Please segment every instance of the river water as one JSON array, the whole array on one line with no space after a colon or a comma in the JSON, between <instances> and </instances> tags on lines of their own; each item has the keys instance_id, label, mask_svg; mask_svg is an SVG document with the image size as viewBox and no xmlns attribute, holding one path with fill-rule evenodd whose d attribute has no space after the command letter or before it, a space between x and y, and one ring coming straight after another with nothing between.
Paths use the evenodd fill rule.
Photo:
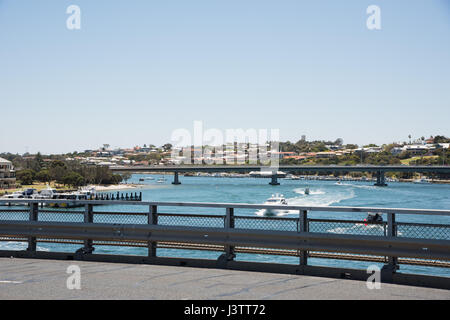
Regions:
<instances>
[{"instance_id":1,"label":"river water","mask_svg":"<svg viewBox=\"0 0 450 320\"><path fill-rule=\"evenodd\" d=\"M160 175L134 174L128 182L143 184L143 189L133 191L142 192L143 201L244 203L261 204L275 193L283 194L289 205L310 206L346 206L433 209L450 209L450 184L420 184L391 182L388 187L374 187L372 182L347 182L300 180L291 180L279 179L280 186L269 186L269 179L245 178L191 177L180 176L181 185L172 185L172 176L167 174L165 183L156 183ZM221 253L201 251L168 249L158 249L158 256L171 256L216 259ZM248 254L238 254L236 260L271 262L297 264L299 258ZM335 266L343 266L351 268L364 268L375 263L309 258L308 263L312 265ZM397 221L445 224L450 224L450 216L433 216L397 215ZM147 255L146 248L97 246L94 253ZM224 214L224 209L178 207L160 207L158 212ZM309 218L326 218L362 220L367 216L362 213L346 213L318 212L309 214ZM400 271L450 276L450 269L402 265ZM95 207L94 211L118 211L147 212L149 207L124 205L122 206L107 206ZM80 245L67 245L44 243L39 243L37 249L47 251L61 251L62 246L67 251L74 251ZM27 244L15 242L0 242L0 249L24 249ZM263 216L263 211L237 209L235 215ZM277 214L286 217L297 217L297 212L282 211ZM139 178L155 178L139 183ZM310 195L303 193L308 186ZM331 233L336 230L326 230Z\"/></svg>"}]
</instances>

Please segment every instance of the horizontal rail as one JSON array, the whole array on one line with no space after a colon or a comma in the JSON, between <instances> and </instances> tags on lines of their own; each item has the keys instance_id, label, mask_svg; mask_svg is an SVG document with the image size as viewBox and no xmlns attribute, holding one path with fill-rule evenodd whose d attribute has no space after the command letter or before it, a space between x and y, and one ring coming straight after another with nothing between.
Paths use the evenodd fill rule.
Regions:
<instances>
[{"instance_id":1,"label":"horizontal rail","mask_svg":"<svg viewBox=\"0 0 450 320\"><path fill-rule=\"evenodd\" d=\"M328 259L368 262L373 262L382 263L386 262L386 258L379 256L362 255L319 252L309 252L308 256L311 258ZM166 242L159 242L157 247L163 249L193 250L202 251L207 251L222 252L225 246L217 245L204 245L192 243ZM298 257L298 250L285 250L262 248L235 247L235 253L258 254L282 256ZM428 260L421 260L406 258L398 258L400 264L419 266L426 266L450 268L450 261ZM92 245L99 246L130 247L143 248L147 247L147 241L95 241ZM71 244L82 244L83 240L62 240L43 238L37 240L42 243ZM0 241L19 241L26 242L28 238L18 238L8 237L8 239L1 239L5 237L0 236Z\"/></svg>"},{"instance_id":2,"label":"horizontal rail","mask_svg":"<svg viewBox=\"0 0 450 320\"><path fill-rule=\"evenodd\" d=\"M314 251L336 252L425 259L450 260L450 241L425 239L384 237L359 235L343 235L337 234L258 230L246 229L184 227L152 225L141 225L131 224L127 225L82 223L43 222L35 221L4 221L0 222L0 234L18 237L38 237L72 239L116 241L121 240L134 240L164 242L176 242L231 246L305 250Z\"/></svg>"},{"instance_id":3,"label":"horizontal rail","mask_svg":"<svg viewBox=\"0 0 450 320\"><path fill-rule=\"evenodd\" d=\"M79 201L72 201L84 205L88 204L95 205L119 205L123 204L128 205L153 206L186 207L230 208L241 209L261 209L284 210L298 210L331 212L342 213L365 213L369 212L386 213L424 215L433 215L450 216L450 210L428 209L389 208L375 207L358 207L336 206L302 206L280 205L251 204L233 203L179 202L156 202L126 201L86 200L81 200ZM9 200L0 200L0 207L2 204L15 203L19 204L26 203L30 204L35 203L64 203L68 201L64 200L55 200L15 199Z\"/></svg>"}]
</instances>

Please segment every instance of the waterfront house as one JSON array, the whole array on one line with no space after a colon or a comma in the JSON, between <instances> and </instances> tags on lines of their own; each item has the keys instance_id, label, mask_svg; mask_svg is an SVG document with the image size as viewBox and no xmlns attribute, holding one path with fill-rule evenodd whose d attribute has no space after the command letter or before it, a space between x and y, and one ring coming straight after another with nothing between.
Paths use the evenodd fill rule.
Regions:
<instances>
[{"instance_id":1,"label":"waterfront house","mask_svg":"<svg viewBox=\"0 0 450 320\"><path fill-rule=\"evenodd\" d=\"M317 152L316 154L316 158L332 158L337 156L336 152L330 151L326 151L322 152Z\"/></svg>"},{"instance_id":2,"label":"waterfront house","mask_svg":"<svg viewBox=\"0 0 450 320\"><path fill-rule=\"evenodd\" d=\"M5 159L1 158L0 159L0 189L7 189L16 187L16 178L15 171L13 167L11 162Z\"/></svg>"}]
</instances>

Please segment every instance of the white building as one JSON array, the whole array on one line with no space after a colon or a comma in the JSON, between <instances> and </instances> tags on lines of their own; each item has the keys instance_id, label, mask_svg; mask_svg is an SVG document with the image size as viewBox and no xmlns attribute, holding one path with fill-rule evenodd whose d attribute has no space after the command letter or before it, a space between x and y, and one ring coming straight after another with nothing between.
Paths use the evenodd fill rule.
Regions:
<instances>
[{"instance_id":1,"label":"white building","mask_svg":"<svg viewBox=\"0 0 450 320\"><path fill-rule=\"evenodd\" d=\"M16 178L15 171L13 167L11 162L5 159L1 158L0 159L0 189L5 189L12 188L16 186Z\"/></svg>"}]
</instances>

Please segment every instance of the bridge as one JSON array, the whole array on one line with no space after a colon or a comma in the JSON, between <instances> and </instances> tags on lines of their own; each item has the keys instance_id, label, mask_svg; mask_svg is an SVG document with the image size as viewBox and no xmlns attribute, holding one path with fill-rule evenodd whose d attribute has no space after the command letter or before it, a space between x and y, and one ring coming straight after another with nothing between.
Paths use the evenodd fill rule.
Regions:
<instances>
[{"instance_id":1,"label":"bridge","mask_svg":"<svg viewBox=\"0 0 450 320\"><path fill-rule=\"evenodd\" d=\"M375 174L377 180L374 186L387 186L385 178L385 173L390 172L431 173L445 173L450 174L450 166L409 166L405 165L385 166L360 165L354 166L311 166L289 165L280 165L275 169L288 173L296 172L297 173L309 173L313 172L326 173L359 172L370 172ZM229 172L248 173L253 171L270 170L270 168L256 165L184 165L180 166L110 166L111 171L126 172L161 172L174 173L174 179L172 183L176 185L180 184L179 173L194 172ZM279 185L278 179L280 176L276 174L266 176L272 179L269 185Z\"/></svg>"},{"instance_id":2,"label":"bridge","mask_svg":"<svg viewBox=\"0 0 450 320\"><path fill-rule=\"evenodd\" d=\"M16 245L8 250L0 250L0 257L8 257L130 263L267 272L360 280L367 281L368 270L339 266L342 261L381 265L380 278L383 283L423 286L450 290L450 276L425 275L408 271L407 266L425 266L433 268L450 268L450 226L445 218L450 216L450 210L356 207L339 207L319 206L315 207L228 203L157 202L84 200L79 202L85 210L40 209L39 205L62 200L41 200L21 199L0 201L0 206L6 202L29 203L17 209L0 208L0 241L22 243L25 250ZM255 216L255 210L292 210L290 217L265 216ZM277 256L290 258L290 263L277 263L277 259L253 261L248 255L271 257ZM363 221L368 212L376 212L383 216L383 221ZM111 211L93 211L96 204L108 205L115 208ZM312 262L312 260L332 261L333 268ZM422 218L423 223L407 221L410 215ZM39 249L38 245L52 244L52 251ZM176 252L167 249L185 250L185 257L176 256ZM331 218L323 218L323 212L332 213ZM185 213L186 208L194 208L194 213ZM210 253L206 257L192 252ZM124 247L131 251L124 254ZM130 206L137 209L130 212Z\"/></svg>"}]
</instances>

